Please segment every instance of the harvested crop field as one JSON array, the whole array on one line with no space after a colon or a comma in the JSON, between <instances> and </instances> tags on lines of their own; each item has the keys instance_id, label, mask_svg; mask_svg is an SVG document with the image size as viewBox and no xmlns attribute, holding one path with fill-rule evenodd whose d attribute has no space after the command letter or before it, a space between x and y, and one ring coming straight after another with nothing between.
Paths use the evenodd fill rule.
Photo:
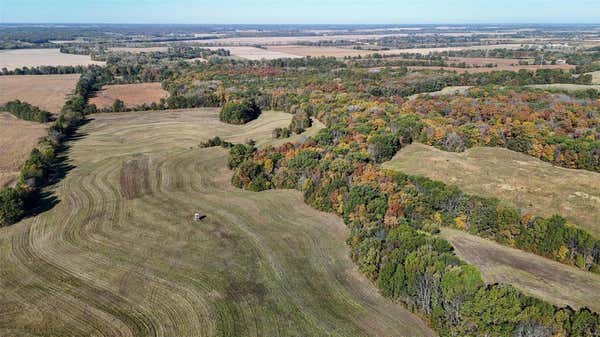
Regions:
<instances>
[{"instance_id":1,"label":"harvested crop field","mask_svg":"<svg viewBox=\"0 0 600 337\"><path fill-rule=\"evenodd\" d=\"M153 82L151 83L121 84L115 85L109 85L103 86L101 90L95 93L95 96L90 99L90 104L94 104L99 108L110 108L116 99L119 99L123 101L127 107L132 107L145 104L158 103L160 99L168 97L168 92L162 89L160 82Z\"/></svg>"},{"instance_id":2,"label":"harvested crop field","mask_svg":"<svg viewBox=\"0 0 600 337\"><path fill-rule=\"evenodd\" d=\"M466 57L449 57L447 63L464 63L471 66L479 67L483 67L487 65L492 64L499 66L518 66L520 61L526 61L533 64L534 59L524 59L504 58L500 58Z\"/></svg>"},{"instance_id":3,"label":"harvested crop field","mask_svg":"<svg viewBox=\"0 0 600 337\"><path fill-rule=\"evenodd\" d=\"M433 336L425 324L405 309L381 297L374 286L360 275L349 257L345 242L346 228L338 217L317 211L304 204L301 193L294 191L269 191L257 193L235 189L230 184L231 171L227 169L227 151L221 147L201 149L197 144L218 134L231 142L251 138L262 144L271 142L271 129L288 125L292 115L266 111L256 120L242 127L219 122L217 108L177 111L114 113L92 115L94 120L80 128L83 138L70 143L70 164L76 166L55 188L59 203L50 211L0 230L0 262L2 266L0 335L32 335L41 333L59 336L294 336ZM121 176L124 163L148 157L148 192L131 199L123 198ZM128 174L145 166L126 164ZM202 221L193 221L194 211L206 216Z\"/></svg>"},{"instance_id":4,"label":"harvested crop field","mask_svg":"<svg viewBox=\"0 0 600 337\"><path fill-rule=\"evenodd\" d=\"M66 74L64 75L26 75L0 76L0 104L17 99L39 107L44 110L54 113L58 113L61 109L68 97L67 96L73 92L80 76L79 74Z\"/></svg>"},{"instance_id":5,"label":"harvested crop field","mask_svg":"<svg viewBox=\"0 0 600 337\"><path fill-rule=\"evenodd\" d=\"M528 294L545 300L558 306L564 306L568 305L574 308L587 307L596 312L600 311L600 275L580 270L539 256L501 245L491 241L461 231L444 228L441 235L452 244L458 256L479 268L485 283L505 283L513 285Z\"/></svg>"},{"instance_id":6,"label":"harvested crop field","mask_svg":"<svg viewBox=\"0 0 600 337\"><path fill-rule=\"evenodd\" d=\"M264 45L284 45L300 43L308 43L326 41L357 41L371 39L378 39L391 36L407 36L407 34L401 33L399 34L361 34L335 35L318 35L296 36L284 36L262 37L234 37L213 39L197 40L186 41L186 42L207 44L216 45L232 45L241 46Z\"/></svg>"},{"instance_id":7,"label":"harvested crop field","mask_svg":"<svg viewBox=\"0 0 600 337\"><path fill-rule=\"evenodd\" d=\"M24 162L28 157L32 149L37 145L40 138L44 137L47 133L47 125L21 120L7 113L0 112L0 188L8 184L12 183L18 178L20 169Z\"/></svg>"},{"instance_id":8,"label":"harvested crop field","mask_svg":"<svg viewBox=\"0 0 600 337\"><path fill-rule=\"evenodd\" d=\"M339 58L349 56L361 56L366 55L366 51L347 48L331 47L308 46L296 45L275 45L266 47L271 51L302 56L319 57L323 56L328 57L334 57Z\"/></svg>"},{"instance_id":9,"label":"harvested crop field","mask_svg":"<svg viewBox=\"0 0 600 337\"><path fill-rule=\"evenodd\" d=\"M59 49L15 49L13 50L0 50L0 69L5 67L9 70L13 70L17 68L27 67L48 66L66 66L89 65L95 64L100 65L106 64L104 62L91 60L91 57L87 55L78 55L61 53Z\"/></svg>"},{"instance_id":10,"label":"harvested crop field","mask_svg":"<svg viewBox=\"0 0 600 337\"><path fill-rule=\"evenodd\" d=\"M438 52L465 50L493 49L497 48L516 49L521 47L521 45L513 44L503 44L499 45L488 45L476 46L454 47L417 48L400 49L380 50L357 49L334 47L305 46L301 45L268 45L267 48L274 51L304 56L318 57L322 56L333 57L344 57L348 56L352 57L369 55L377 53L383 55L414 54L428 54Z\"/></svg>"},{"instance_id":11,"label":"harvested crop field","mask_svg":"<svg viewBox=\"0 0 600 337\"><path fill-rule=\"evenodd\" d=\"M223 47L209 47L214 50L219 49L224 49L229 50L232 56L234 56L250 60L267 60L285 58L300 58L301 56L291 54L272 50L253 47L235 46L227 46Z\"/></svg>"},{"instance_id":12,"label":"harvested crop field","mask_svg":"<svg viewBox=\"0 0 600 337\"><path fill-rule=\"evenodd\" d=\"M558 213L572 222L596 235L600 235L600 173L556 167L533 157L502 148L480 147L469 149L462 153L446 152L427 145L414 143L400 150L392 160L384 164L386 168L399 170L408 174L421 175L457 186L468 193L489 197L495 197L534 215L549 216Z\"/></svg>"},{"instance_id":13,"label":"harvested crop field","mask_svg":"<svg viewBox=\"0 0 600 337\"><path fill-rule=\"evenodd\" d=\"M165 47L160 46L162 47L118 47L108 48L109 51L116 52L120 52L139 53L160 52L167 52L169 48L170 47L163 46Z\"/></svg>"}]
</instances>

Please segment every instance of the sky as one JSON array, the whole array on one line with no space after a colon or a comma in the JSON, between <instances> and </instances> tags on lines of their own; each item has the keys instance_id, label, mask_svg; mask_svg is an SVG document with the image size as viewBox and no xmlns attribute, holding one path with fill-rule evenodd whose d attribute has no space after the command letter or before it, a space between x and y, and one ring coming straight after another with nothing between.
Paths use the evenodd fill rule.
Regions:
<instances>
[{"instance_id":1,"label":"sky","mask_svg":"<svg viewBox=\"0 0 600 337\"><path fill-rule=\"evenodd\" d=\"M394 0L288 0L284 1L266 0L57 0L0 0L0 22L7 23L27 22L46 23L172 23L205 24L235 23L242 24L402 24L428 23L600 23L600 0Z\"/></svg>"}]
</instances>

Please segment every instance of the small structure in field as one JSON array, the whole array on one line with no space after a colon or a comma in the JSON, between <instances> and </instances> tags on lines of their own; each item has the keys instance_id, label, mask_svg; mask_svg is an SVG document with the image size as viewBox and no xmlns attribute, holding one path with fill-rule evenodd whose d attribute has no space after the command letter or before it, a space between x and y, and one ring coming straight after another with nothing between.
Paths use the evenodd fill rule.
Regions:
<instances>
[{"instance_id":1,"label":"small structure in field","mask_svg":"<svg viewBox=\"0 0 600 337\"><path fill-rule=\"evenodd\" d=\"M194 221L199 221L205 218L206 216L207 215L203 215L200 213L196 212L194 215Z\"/></svg>"}]
</instances>

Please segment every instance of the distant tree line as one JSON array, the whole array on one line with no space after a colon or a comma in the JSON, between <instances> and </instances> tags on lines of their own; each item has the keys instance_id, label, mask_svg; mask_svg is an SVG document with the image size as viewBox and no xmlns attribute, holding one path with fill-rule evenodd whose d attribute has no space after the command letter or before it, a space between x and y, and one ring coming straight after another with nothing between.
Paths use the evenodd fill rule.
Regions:
<instances>
[{"instance_id":1,"label":"distant tree line","mask_svg":"<svg viewBox=\"0 0 600 337\"><path fill-rule=\"evenodd\" d=\"M25 67L9 70L5 67L1 68L0 75L39 75L62 74L67 74L82 73L89 67L85 66L40 66L36 67Z\"/></svg>"}]
</instances>

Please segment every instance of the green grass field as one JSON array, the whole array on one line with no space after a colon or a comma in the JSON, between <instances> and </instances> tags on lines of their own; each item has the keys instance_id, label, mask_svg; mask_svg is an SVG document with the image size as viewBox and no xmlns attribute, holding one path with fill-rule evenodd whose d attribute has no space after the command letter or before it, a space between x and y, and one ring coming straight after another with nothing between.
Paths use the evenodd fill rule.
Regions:
<instances>
[{"instance_id":1,"label":"green grass field","mask_svg":"<svg viewBox=\"0 0 600 337\"><path fill-rule=\"evenodd\" d=\"M69 157L74 169L53 189L60 202L47 212L0 230L0 336L322 336L434 336L422 321L399 305L382 298L371 283L360 275L349 257L345 243L346 229L341 220L333 215L319 212L304 204L301 194L295 191L271 191L256 193L235 189L229 183L231 172L226 168L227 150L220 148L200 149L198 143L217 135L238 143L253 138L260 144L270 143L271 129L288 125L292 115L267 111L257 120L243 126L228 125L218 122L215 109L93 115L94 120L80 128L81 138L70 143ZM197 223L192 219L195 211L207 217Z\"/></svg>"},{"instance_id":2,"label":"green grass field","mask_svg":"<svg viewBox=\"0 0 600 337\"><path fill-rule=\"evenodd\" d=\"M495 197L526 212L541 216L562 215L572 222L596 235L600 235L600 174L588 171L560 168L527 155L501 148L481 147L473 148L461 153L446 152L427 145L415 143L400 150L392 160L384 164L385 168L396 169L409 174L426 176L432 179L455 185L468 193L489 197Z\"/></svg>"}]
</instances>

